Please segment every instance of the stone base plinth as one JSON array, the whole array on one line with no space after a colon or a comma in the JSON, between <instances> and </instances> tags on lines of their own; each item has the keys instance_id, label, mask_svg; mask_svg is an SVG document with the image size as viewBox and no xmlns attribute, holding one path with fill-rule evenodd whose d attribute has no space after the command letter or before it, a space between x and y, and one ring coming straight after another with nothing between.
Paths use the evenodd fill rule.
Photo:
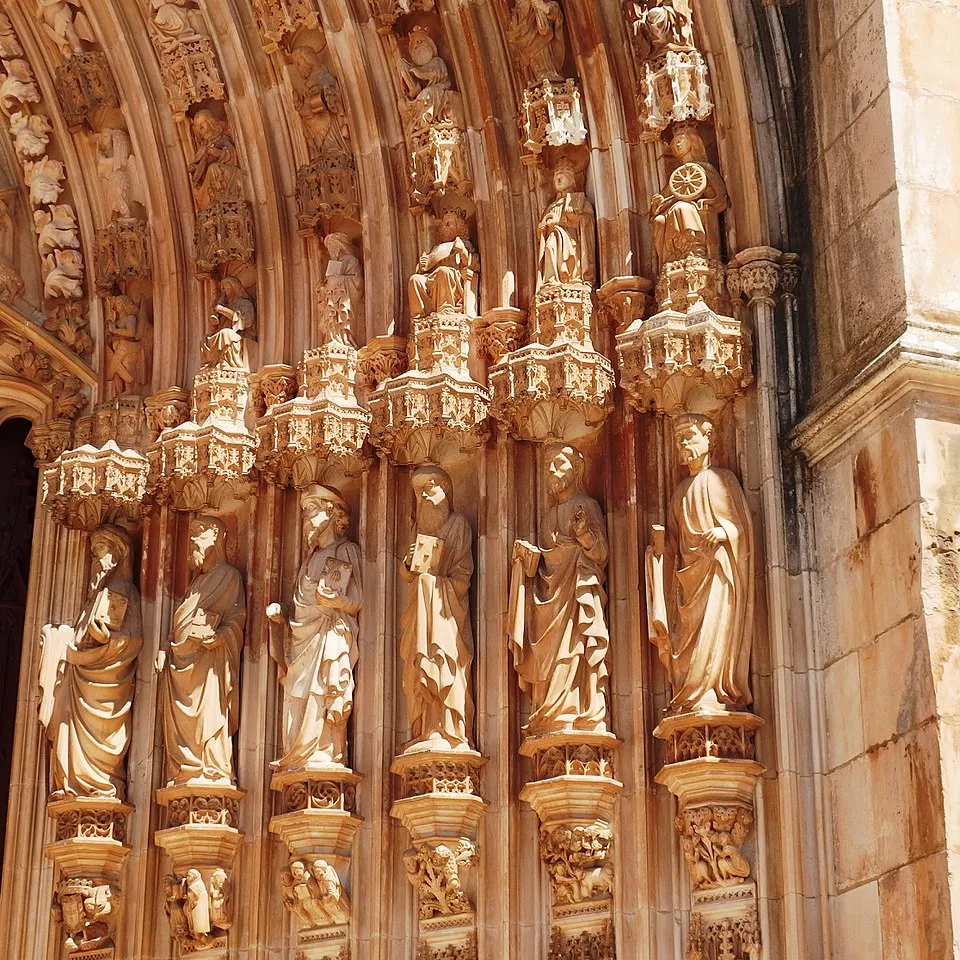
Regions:
<instances>
[{"instance_id":1,"label":"stone base plinth","mask_svg":"<svg viewBox=\"0 0 960 960\"><path fill-rule=\"evenodd\" d=\"M652 409L666 414L683 411L686 394L697 385L707 385L721 400L741 394L752 381L752 350L749 332L737 319L716 314L704 301L698 301L687 313L668 309L629 327L617 336L617 349L621 371L620 381L632 404L642 411Z\"/></svg>"},{"instance_id":2,"label":"stone base plinth","mask_svg":"<svg viewBox=\"0 0 960 960\"><path fill-rule=\"evenodd\" d=\"M327 928L302 930L298 932L296 957L300 960L349 960L350 954L349 928L345 925Z\"/></svg>"},{"instance_id":3,"label":"stone base plinth","mask_svg":"<svg viewBox=\"0 0 960 960\"><path fill-rule=\"evenodd\" d=\"M477 938L474 913L438 917L420 921L417 960L477 960Z\"/></svg>"}]
</instances>

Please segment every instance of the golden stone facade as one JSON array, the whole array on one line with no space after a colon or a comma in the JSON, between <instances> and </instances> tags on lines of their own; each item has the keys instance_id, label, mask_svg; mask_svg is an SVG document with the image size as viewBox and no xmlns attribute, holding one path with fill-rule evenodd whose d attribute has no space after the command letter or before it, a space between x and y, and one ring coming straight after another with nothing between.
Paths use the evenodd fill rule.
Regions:
<instances>
[{"instance_id":1,"label":"golden stone facade","mask_svg":"<svg viewBox=\"0 0 960 960\"><path fill-rule=\"evenodd\" d=\"M955 7L927 0L0 0L0 355L0 422L26 422L37 469L31 562L16 635L0 625L19 684L0 754L0 789L9 793L0 892L0 946L16 960L633 960L931 960L960 955L958 675L960 632L960 269L951 239L959 206Z\"/></svg>"}]
</instances>

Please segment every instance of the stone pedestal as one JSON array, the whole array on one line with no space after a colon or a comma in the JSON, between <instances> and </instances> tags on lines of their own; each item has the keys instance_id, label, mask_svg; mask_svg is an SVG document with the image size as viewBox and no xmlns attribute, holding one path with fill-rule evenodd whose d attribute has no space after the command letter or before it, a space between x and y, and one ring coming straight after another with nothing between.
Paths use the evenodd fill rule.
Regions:
<instances>
[{"instance_id":1,"label":"stone pedestal","mask_svg":"<svg viewBox=\"0 0 960 960\"><path fill-rule=\"evenodd\" d=\"M667 762L655 778L677 797L679 810L676 825L692 885L691 910L687 955L736 960L760 960L761 942L756 888L748 855L742 848L748 843L754 820L754 796L757 783L766 768L755 759L755 736L763 719L743 711L711 714L690 713L667 716L653 733L667 743Z\"/></svg>"},{"instance_id":2,"label":"stone pedestal","mask_svg":"<svg viewBox=\"0 0 960 960\"><path fill-rule=\"evenodd\" d=\"M214 367L200 370L194 379L192 419L168 429L163 429L147 452L150 468L147 490L157 501L169 502L178 510L193 511L219 508L233 500L242 500L253 492L256 445L256 438L247 428L244 420L249 397L249 374L241 370Z\"/></svg>"},{"instance_id":3,"label":"stone pedestal","mask_svg":"<svg viewBox=\"0 0 960 960\"><path fill-rule=\"evenodd\" d=\"M74 448L63 452L43 473L42 502L51 509L57 522L73 528L91 530L117 512L132 518L139 517L147 485L148 461L141 451L144 420L142 398L133 396L123 396L98 405L92 415L77 421L74 432Z\"/></svg>"},{"instance_id":4,"label":"stone pedestal","mask_svg":"<svg viewBox=\"0 0 960 960\"><path fill-rule=\"evenodd\" d=\"M56 821L55 841L44 846L44 855L53 860L57 868L53 914L62 924L64 950L75 960L113 960L115 953L113 938L122 904L121 875L123 863L130 849L126 842L126 818L134 808L116 799L75 798L49 802L48 815Z\"/></svg>"},{"instance_id":5,"label":"stone pedestal","mask_svg":"<svg viewBox=\"0 0 960 960\"><path fill-rule=\"evenodd\" d=\"M413 747L396 758L391 768L401 779L400 797L391 808L391 815L401 822L410 835L412 846L404 858L409 880L417 892L420 936L417 958L453 957L474 960L477 956L475 906L465 869L476 865L479 822L486 805L479 795L479 774L486 760L473 750L430 750Z\"/></svg>"},{"instance_id":6,"label":"stone pedestal","mask_svg":"<svg viewBox=\"0 0 960 960\"><path fill-rule=\"evenodd\" d=\"M614 382L612 364L592 347L591 324L593 308L592 289L585 283L546 284L538 291L532 316L531 343L506 355L490 369L489 376L493 399L490 412L518 439L545 442L575 442L597 431L609 413Z\"/></svg>"},{"instance_id":7,"label":"stone pedestal","mask_svg":"<svg viewBox=\"0 0 960 960\"><path fill-rule=\"evenodd\" d=\"M613 815L615 802L624 785L613 777L613 755L620 742L611 734L572 731L528 737L521 747L521 754L532 758L535 776L520 791L520 797L534 809L540 821L540 854L551 881L551 960L583 955L608 960L615 958L613 934L613 867L610 853L613 840Z\"/></svg>"},{"instance_id":8,"label":"stone pedestal","mask_svg":"<svg viewBox=\"0 0 960 960\"><path fill-rule=\"evenodd\" d=\"M293 772L277 772L270 785L277 794L279 813L270 820L269 830L281 838L289 851L289 867L280 875L284 901L297 923L298 956L306 960L347 960L349 953L350 902L344 887L349 877L353 840L362 819L355 814L356 786L363 778L346 767L333 766Z\"/></svg>"},{"instance_id":9,"label":"stone pedestal","mask_svg":"<svg viewBox=\"0 0 960 960\"><path fill-rule=\"evenodd\" d=\"M228 932L233 922L235 905L232 888L232 872L235 856L243 835L239 829L239 805L245 793L235 787L224 785L191 784L166 787L157 791L157 801L163 809L161 820L163 827L154 834L154 843L166 851L172 863L172 874L166 878L166 909L170 922L172 935L178 944L180 957L220 960L228 955ZM202 908L194 912L190 900L200 900Z\"/></svg>"},{"instance_id":10,"label":"stone pedestal","mask_svg":"<svg viewBox=\"0 0 960 960\"><path fill-rule=\"evenodd\" d=\"M360 473L370 462L361 452L370 429L371 414L357 401L356 386L358 370L358 350L346 343L332 342L304 352L298 371L299 395L275 405L265 404L265 414L258 420L257 429L260 440L259 462L266 475L278 483L303 488L320 480L324 466L335 459L346 473Z\"/></svg>"},{"instance_id":11,"label":"stone pedestal","mask_svg":"<svg viewBox=\"0 0 960 960\"><path fill-rule=\"evenodd\" d=\"M384 456L399 466L442 461L474 450L487 439L486 421L490 401L487 389L472 379L467 366L472 319L464 314L434 314L413 318L408 345L409 370L383 382L369 396L369 406L372 414L371 441Z\"/></svg>"}]
</instances>

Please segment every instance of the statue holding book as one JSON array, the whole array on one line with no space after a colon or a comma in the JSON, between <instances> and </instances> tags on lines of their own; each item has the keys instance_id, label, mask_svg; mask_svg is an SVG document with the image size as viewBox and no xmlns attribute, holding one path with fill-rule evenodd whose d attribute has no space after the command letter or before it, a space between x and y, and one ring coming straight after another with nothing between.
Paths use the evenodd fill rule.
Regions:
<instances>
[{"instance_id":1,"label":"statue holding book","mask_svg":"<svg viewBox=\"0 0 960 960\"><path fill-rule=\"evenodd\" d=\"M473 640L470 620L469 593L474 566L471 529L467 517L453 511L452 483L448 474L437 466L423 466L416 470L411 480L416 500L415 538L402 563L400 574L408 582L407 601L401 620L400 656L403 662L403 685L413 740L407 748L469 749L474 707L470 686L470 672L473 656Z\"/></svg>"},{"instance_id":2,"label":"statue holding book","mask_svg":"<svg viewBox=\"0 0 960 960\"><path fill-rule=\"evenodd\" d=\"M278 665L283 691L283 756L272 765L279 770L290 771L347 763L347 725L354 703L354 669L358 660L358 615L362 601L360 548L345 536L351 518L348 504L335 489L314 484L304 492L301 503L305 557L299 571L290 609L276 602L267 607L266 614L272 625L271 648Z\"/></svg>"},{"instance_id":3,"label":"statue holding book","mask_svg":"<svg viewBox=\"0 0 960 960\"><path fill-rule=\"evenodd\" d=\"M191 784L232 785L235 781L232 738L239 723L239 667L246 613L243 577L226 559L226 528L218 518L198 515L190 523L191 565L198 572L174 615L173 638L168 651L160 650L155 663L160 677L160 704L168 786Z\"/></svg>"},{"instance_id":4,"label":"statue holding book","mask_svg":"<svg viewBox=\"0 0 960 960\"><path fill-rule=\"evenodd\" d=\"M550 506L545 516L542 547L521 539L515 542L509 613L509 641L521 686L531 697L531 712L527 728L531 735L573 731L608 732L608 671L606 659L610 639L604 613L608 545L605 520L600 505L582 490L585 462L579 450L567 444L548 448L547 471Z\"/></svg>"},{"instance_id":5,"label":"statue holding book","mask_svg":"<svg viewBox=\"0 0 960 960\"><path fill-rule=\"evenodd\" d=\"M124 799L125 784L124 763L129 743L137 658L143 642L139 592L132 581L132 545L127 532L118 527L104 523L91 534L91 571L87 598L74 625L48 625L42 630L40 719L51 742L50 785L52 800L71 796Z\"/></svg>"}]
</instances>

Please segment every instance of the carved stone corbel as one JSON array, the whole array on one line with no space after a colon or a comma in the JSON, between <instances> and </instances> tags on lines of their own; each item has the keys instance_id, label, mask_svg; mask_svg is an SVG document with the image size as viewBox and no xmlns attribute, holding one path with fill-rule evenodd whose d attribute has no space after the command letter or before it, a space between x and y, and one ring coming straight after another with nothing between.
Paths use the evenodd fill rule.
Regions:
<instances>
[{"instance_id":1,"label":"carved stone corbel","mask_svg":"<svg viewBox=\"0 0 960 960\"><path fill-rule=\"evenodd\" d=\"M310 0L253 0L253 11L259 28L265 51L269 53L275 52L286 42L286 38L301 29L311 29L317 26L319 21L317 13L313 8Z\"/></svg>"}]
</instances>

